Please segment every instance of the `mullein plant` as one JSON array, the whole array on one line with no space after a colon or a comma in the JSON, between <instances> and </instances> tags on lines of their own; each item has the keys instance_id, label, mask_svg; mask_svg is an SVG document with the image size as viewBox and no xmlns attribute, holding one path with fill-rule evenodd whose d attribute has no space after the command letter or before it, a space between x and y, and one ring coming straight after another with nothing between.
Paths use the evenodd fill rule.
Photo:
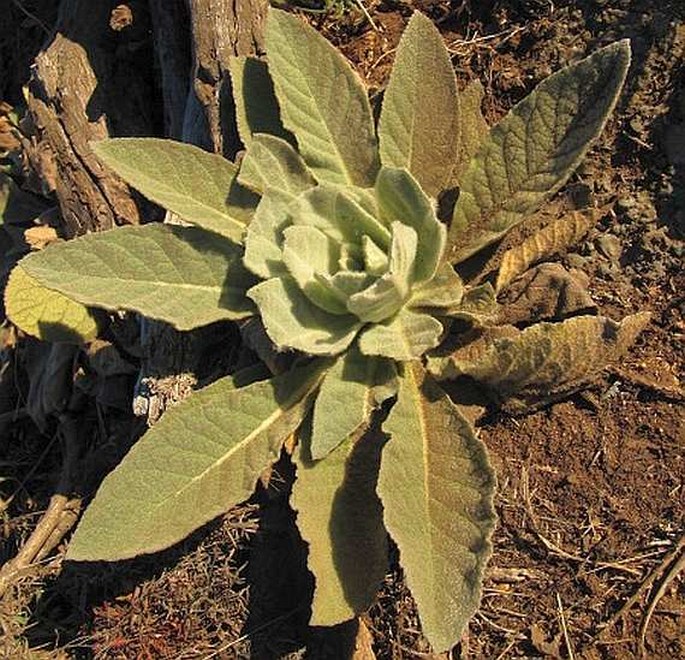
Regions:
<instances>
[{"instance_id":1,"label":"mullein plant","mask_svg":"<svg viewBox=\"0 0 685 660\"><path fill-rule=\"evenodd\" d=\"M54 244L19 261L5 291L9 318L24 331L50 341L89 341L98 333L91 309L129 310L185 330L224 320L260 322L275 352L289 355L289 369L260 379L252 369L221 378L173 408L139 440L101 486L69 544L68 561L113 561L162 550L251 496L259 478L287 445L297 469L291 497L315 582L311 625L333 626L368 609L388 568L388 536L394 541L427 638L437 652L454 646L477 608L495 520L493 498L495 479L485 448L463 407L446 394L444 384L471 383L495 403L522 410L578 388L635 339L648 317L639 314L618 322L592 314L520 327L503 323L498 295L530 265L575 236L574 224L543 229L543 239L510 249L495 283L466 284L453 268L495 242L537 209L566 181L604 125L618 98L630 60L629 43L619 41L550 76L491 129L480 114L482 88L475 81L459 93L446 46L430 20L415 12L402 36L376 126L366 89L345 58L316 31L291 14L271 8L265 25L268 63L251 57L234 59L232 73L238 128L247 151L239 165L186 144L147 138L110 139L93 145L101 161L184 223L130 226ZM446 223L437 218L438 202L459 194Z\"/></svg>"}]
</instances>

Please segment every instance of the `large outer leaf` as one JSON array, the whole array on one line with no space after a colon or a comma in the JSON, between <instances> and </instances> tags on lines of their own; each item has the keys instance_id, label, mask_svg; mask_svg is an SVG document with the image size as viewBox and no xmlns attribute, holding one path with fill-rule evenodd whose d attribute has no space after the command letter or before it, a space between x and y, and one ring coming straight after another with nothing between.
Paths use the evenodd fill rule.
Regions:
<instances>
[{"instance_id":1,"label":"large outer leaf","mask_svg":"<svg viewBox=\"0 0 685 660\"><path fill-rule=\"evenodd\" d=\"M448 650L458 641L467 622L478 608L484 566L491 552L490 537L495 519L492 502L495 479L483 445L470 425L447 396L430 377L425 376L419 362L406 364L400 384L399 396L383 427L391 436L383 451L378 488L383 505L386 528L398 546L407 582L417 604L424 634L437 652Z\"/></svg>"},{"instance_id":2,"label":"large outer leaf","mask_svg":"<svg viewBox=\"0 0 685 660\"><path fill-rule=\"evenodd\" d=\"M492 129L462 178L459 198L455 208L449 238L452 261L459 262L496 240L541 205L546 198L560 188L580 162L592 142L600 133L616 102L625 78L630 59L629 41L624 40L603 48L589 57L558 72L541 82L531 94L513 108L499 124Z\"/></svg>"},{"instance_id":3,"label":"large outer leaf","mask_svg":"<svg viewBox=\"0 0 685 660\"><path fill-rule=\"evenodd\" d=\"M5 291L5 307L7 315L14 324L26 333L46 341L72 343L78 344L90 341L97 336L97 324L90 310L85 306L55 291L44 287L28 274L21 265L17 265L10 275Z\"/></svg>"},{"instance_id":4,"label":"large outer leaf","mask_svg":"<svg viewBox=\"0 0 685 660\"><path fill-rule=\"evenodd\" d=\"M241 241L247 219L245 209L230 206L229 197L237 170L234 164L218 155L212 154L192 145L153 138L118 138L105 140L92 145L96 155L127 182L151 200L172 211L188 222L220 234L236 242Z\"/></svg>"},{"instance_id":5,"label":"large outer leaf","mask_svg":"<svg viewBox=\"0 0 685 660\"><path fill-rule=\"evenodd\" d=\"M231 378L224 378L199 391L166 413L158 423L139 440L122 462L105 480L81 522L69 547L67 559L76 561L119 560L164 549L181 540L195 529L250 496L262 471L277 458L284 439L297 428L305 414L311 399L309 395L320 381L326 362L317 362L274 378L238 389Z\"/></svg>"},{"instance_id":6,"label":"large outer leaf","mask_svg":"<svg viewBox=\"0 0 685 660\"><path fill-rule=\"evenodd\" d=\"M373 390L375 383L375 372L380 360L365 356L352 348L340 357L326 375L319 390L314 407L311 446L311 455L314 460L319 460L324 458L339 445L368 424L375 405Z\"/></svg>"},{"instance_id":7,"label":"large outer leaf","mask_svg":"<svg viewBox=\"0 0 685 660\"><path fill-rule=\"evenodd\" d=\"M254 313L254 307L244 293L255 281L242 265L242 249L226 238L198 228L150 224L143 226L130 226L88 235L69 241L50 245L44 250L29 255L20 262L26 273L47 288L53 289L84 305L114 310L131 310L152 318L167 321L179 329L186 330L220 320L244 318Z\"/></svg>"},{"instance_id":8,"label":"large outer leaf","mask_svg":"<svg viewBox=\"0 0 685 660\"><path fill-rule=\"evenodd\" d=\"M362 186L372 186L378 167L377 148L374 127L367 93L361 81L342 55L316 31L294 16L271 8L266 21L266 43L269 60L269 70L273 78L285 126L295 134L302 155L317 179L338 183L350 183Z\"/></svg>"},{"instance_id":9,"label":"large outer leaf","mask_svg":"<svg viewBox=\"0 0 685 660\"><path fill-rule=\"evenodd\" d=\"M322 461L311 461L307 445L299 446L296 454L297 478L293 486L292 505L298 511L297 524L303 539L309 544L308 565L316 580L312 609L311 625L334 625L351 618L367 609L373 601L387 568L387 535L383 524L381 504L375 491L383 439L377 434L367 434L357 441L349 438Z\"/></svg>"},{"instance_id":10,"label":"large outer leaf","mask_svg":"<svg viewBox=\"0 0 685 660\"><path fill-rule=\"evenodd\" d=\"M280 112L273 85L269 72L267 63L254 57L241 56L229 59L230 74L236 111L236 121L240 137L245 146L249 147L255 134L264 133L279 137L294 145L294 136L284 128L280 116Z\"/></svg>"},{"instance_id":11,"label":"large outer leaf","mask_svg":"<svg viewBox=\"0 0 685 660\"><path fill-rule=\"evenodd\" d=\"M484 385L498 402L505 402L509 409L520 412L560 398L578 389L600 373L610 362L620 357L631 345L650 320L650 313L641 313L627 317L619 323L605 317L589 316L574 317L561 323L540 323L525 329L516 335L481 343L479 351L467 346L445 360L432 362L431 371L441 378L453 378L463 375L470 376Z\"/></svg>"},{"instance_id":12,"label":"large outer leaf","mask_svg":"<svg viewBox=\"0 0 685 660\"><path fill-rule=\"evenodd\" d=\"M239 180L242 184L260 193L264 193L267 188L274 188L292 195L296 195L316 185L316 183L299 153L287 142L283 139L266 134L255 134L240 167Z\"/></svg>"},{"instance_id":13,"label":"large outer leaf","mask_svg":"<svg viewBox=\"0 0 685 660\"><path fill-rule=\"evenodd\" d=\"M385 91L379 125L380 154L383 165L409 170L429 195L436 196L448 183L455 158L455 152L459 142L459 104L455 75L442 37L431 21L420 13L415 12L400 40L389 83Z\"/></svg>"},{"instance_id":14,"label":"large outer leaf","mask_svg":"<svg viewBox=\"0 0 685 660\"><path fill-rule=\"evenodd\" d=\"M250 289L249 295L258 305L267 334L279 350L296 349L312 355L337 355L349 346L361 325L358 319L351 315L335 315L327 312L313 304L305 295L289 275L264 281Z\"/></svg>"}]
</instances>

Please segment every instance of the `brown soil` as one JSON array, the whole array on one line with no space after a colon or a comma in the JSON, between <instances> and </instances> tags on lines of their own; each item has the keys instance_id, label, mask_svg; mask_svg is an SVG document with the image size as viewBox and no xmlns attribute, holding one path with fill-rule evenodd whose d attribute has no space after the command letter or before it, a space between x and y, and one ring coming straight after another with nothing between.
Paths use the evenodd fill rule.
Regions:
<instances>
[{"instance_id":1,"label":"brown soil","mask_svg":"<svg viewBox=\"0 0 685 660\"><path fill-rule=\"evenodd\" d=\"M500 519L481 608L454 657L649 658L660 659L685 657L682 566L685 560L683 462L685 411L680 383L685 362L683 243L685 231L685 6L679 1L619 0L443 2L387 2L365 2L380 30L374 31L360 13L312 19L341 48L373 88L380 89L387 78L395 46L413 7L427 12L444 32L461 83L478 77L486 87L485 115L493 123L540 80L563 64L615 39L630 37L634 55L625 93L601 140L563 193L613 208L577 250L563 257L567 265L586 271L599 311L616 319L643 309L653 313L652 323L627 357L581 394L522 418L493 413L481 427L499 478L497 510ZM61 553L36 568L0 607L0 622L9 641L0 643L0 657L24 657L26 645L46 645L75 657L120 658L184 658L303 657L302 647L309 643L309 657L343 657L318 632L307 630L307 598L312 587L303 569L302 547L277 486L255 497L260 506L241 509L160 557L92 571L92 575L58 575ZM48 441L27 422L13 427L14 449L0 448L4 498L22 482L21 495L3 512L2 559L10 558L30 531L50 492L60 461L59 450L48 451L38 470L29 471ZM377 604L365 618L378 658L413 658L429 650L420 635L415 608L397 572L388 576ZM16 87L15 74L2 83L5 94Z\"/></svg>"}]
</instances>

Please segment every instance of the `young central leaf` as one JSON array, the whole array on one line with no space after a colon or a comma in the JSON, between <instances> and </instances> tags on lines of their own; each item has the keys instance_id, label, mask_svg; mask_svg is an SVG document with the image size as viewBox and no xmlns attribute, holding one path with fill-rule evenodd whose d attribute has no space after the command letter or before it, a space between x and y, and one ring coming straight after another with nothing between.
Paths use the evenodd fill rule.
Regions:
<instances>
[{"instance_id":1,"label":"young central leaf","mask_svg":"<svg viewBox=\"0 0 685 660\"><path fill-rule=\"evenodd\" d=\"M361 325L360 321L352 315L341 315L331 314L315 304L304 294L292 277L284 276L267 280L251 288L248 293L258 306L268 335L279 350L296 349L312 355L336 355L346 349L352 342Z\"/></svg>"}]
</instances>

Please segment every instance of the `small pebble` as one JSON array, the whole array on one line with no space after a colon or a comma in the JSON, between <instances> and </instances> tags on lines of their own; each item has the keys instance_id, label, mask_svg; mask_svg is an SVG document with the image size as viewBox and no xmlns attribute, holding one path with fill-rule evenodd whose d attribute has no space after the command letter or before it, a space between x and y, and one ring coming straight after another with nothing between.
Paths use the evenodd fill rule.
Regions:
<instances>
[{"instance_id":1,"label":"small pebble","mask_svg":"<svg viewBox=\"0 0 685 660\"><path fill-rule=\"evenodd\" d=\"M632 208L636 203L636 199L632 196L625 196L618 199L617 204L621 209L625 209Z\"/></svg>"},{"instance_id":2,"label":"small pebble","mask_svg":"<svg viewBox=\"0 0 685 660\"><path fill-rule=\"evenodd\" d=\"M611 234L602 234L595 241L596 248L601 254L612 261L616 261L620 258L622 251L622 246L619 238Z\"/></svg>"},{"instance_id":3,"label":"small pebble","mask_svg":"<svg viewBox=\"0 0 685 660\"><path fill-rule=\"evenodd\" d=\"M579 254L575 253L571 253L566 256L566 261L569 267L575 269L579 269L581 270L585 267L587 259Z\"/></svg>"}]
</instances>

